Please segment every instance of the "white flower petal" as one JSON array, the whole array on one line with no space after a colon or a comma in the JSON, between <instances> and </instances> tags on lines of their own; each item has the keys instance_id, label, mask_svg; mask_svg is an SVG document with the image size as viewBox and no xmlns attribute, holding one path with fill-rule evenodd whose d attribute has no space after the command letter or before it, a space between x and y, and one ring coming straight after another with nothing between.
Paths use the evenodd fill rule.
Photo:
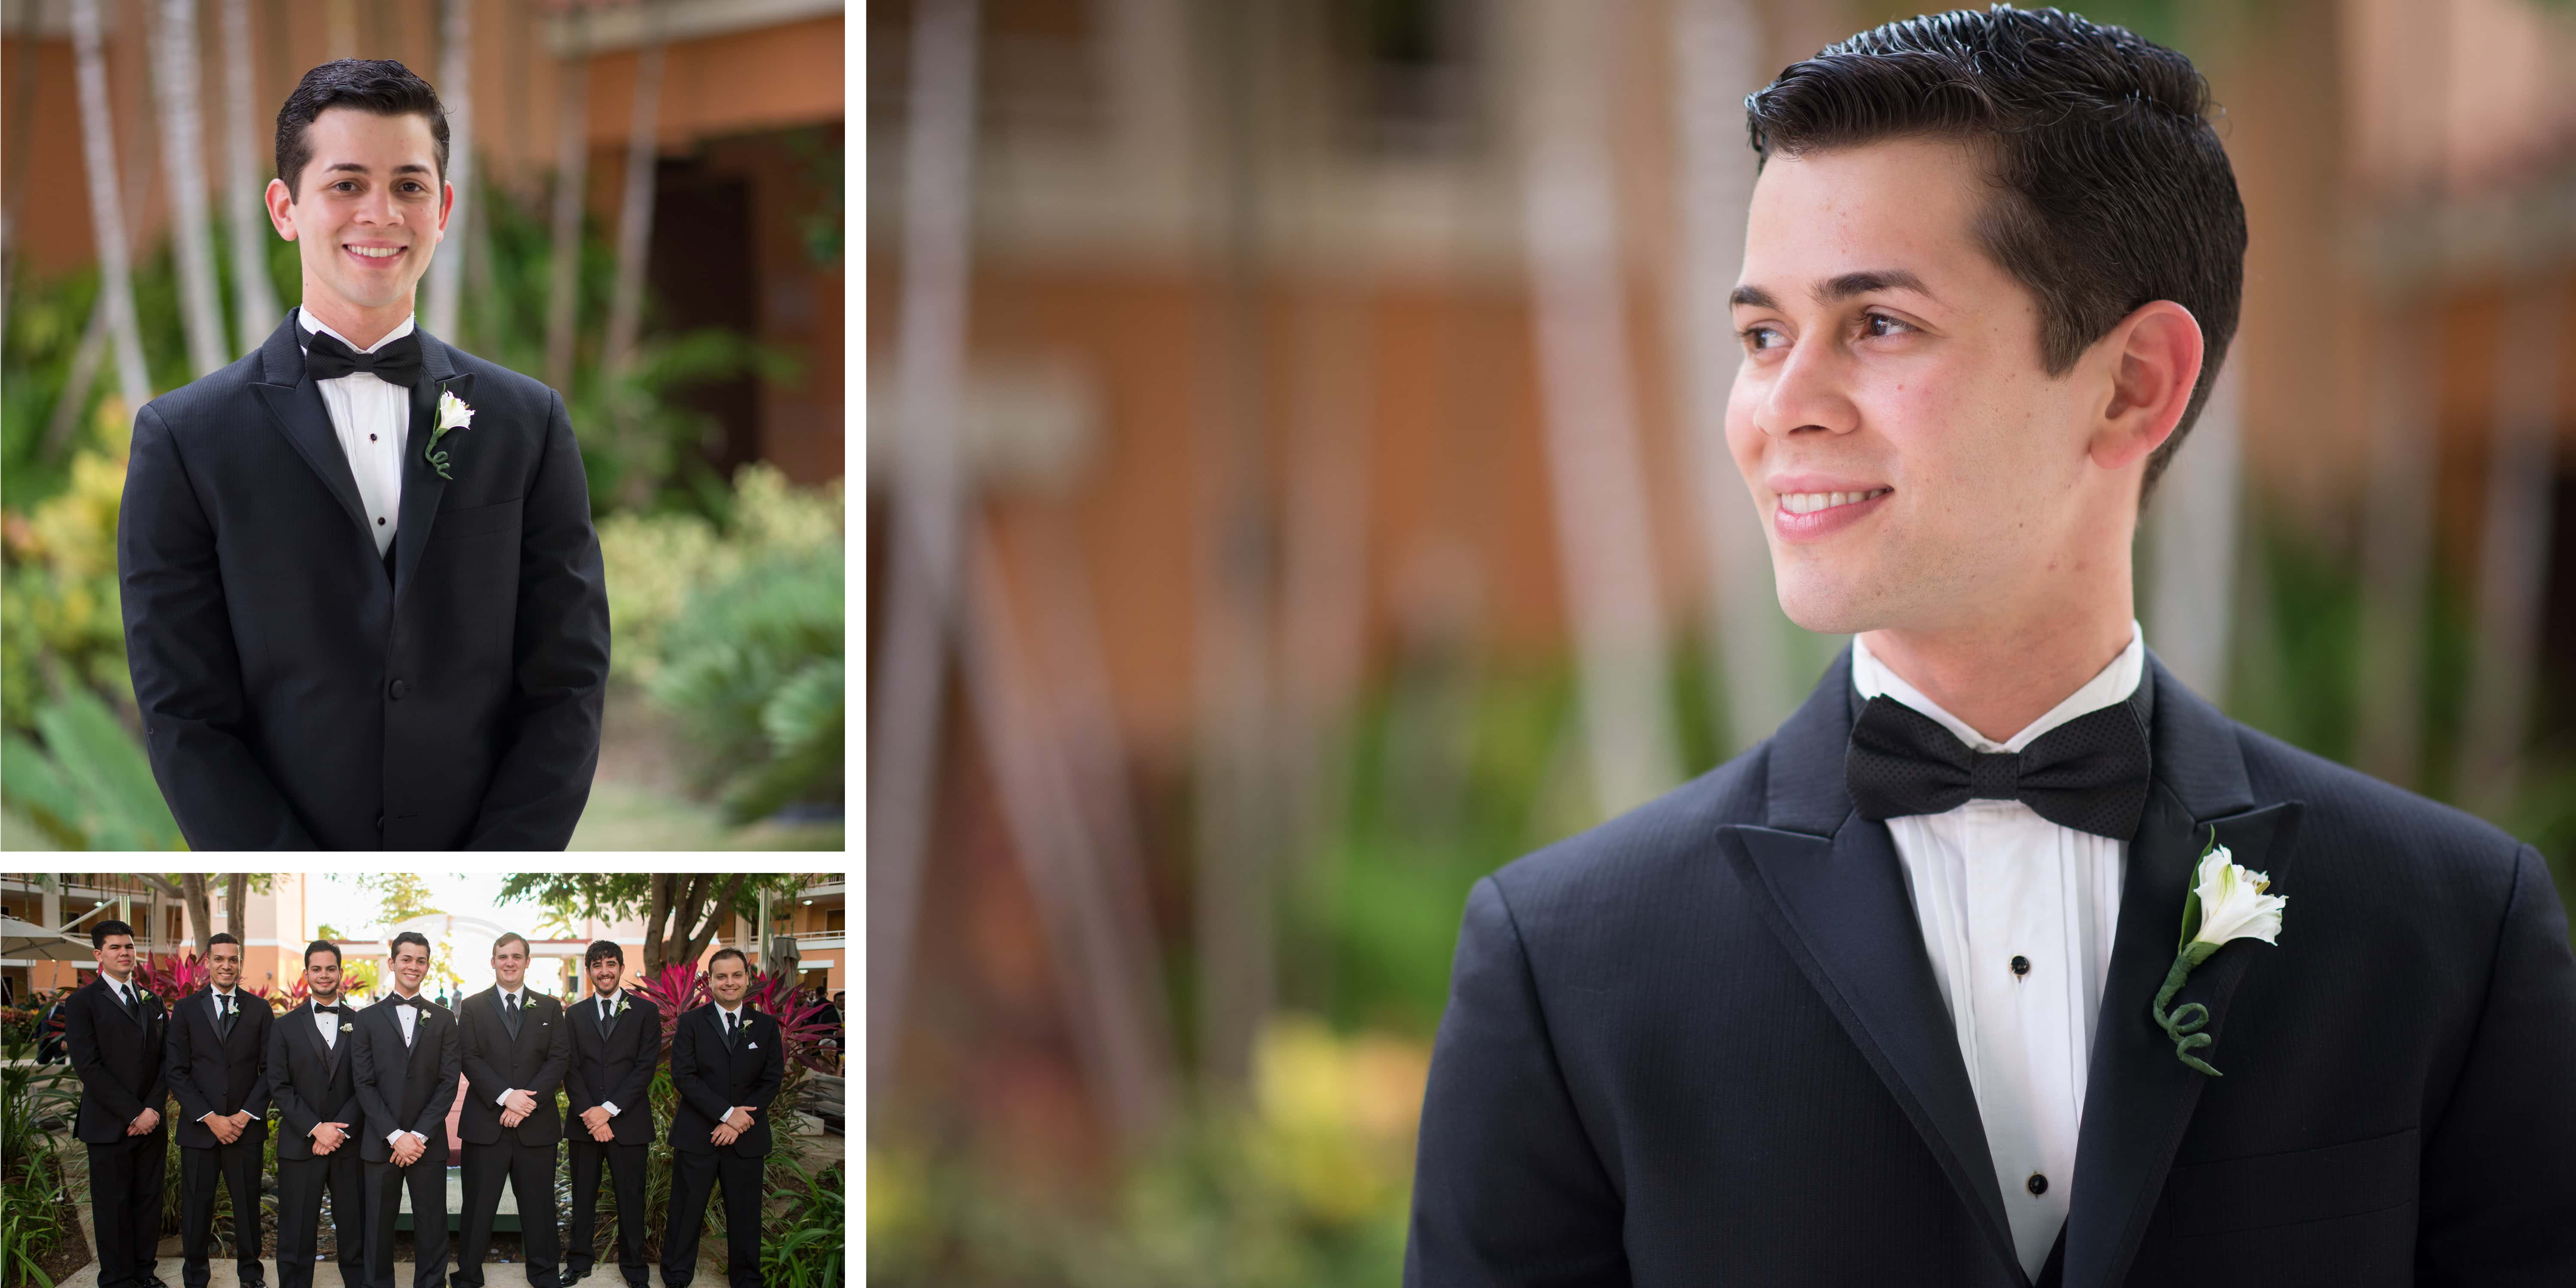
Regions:
<instances>
[{"instance_id":1,"label":"white flower petal","mask_svg":"<svg viewBox=\"0 0 2576 1288\"><path fill-rule=\"evenodd\" d=\"M2229 849L2217 846L2199 862L2195 891L2201 904L2201 922L2193 941L2219 946L2238 938L2252 938L2276 944L2286 897L2263 893L2268 877L2234 863Z\"/></svg>"}]
</instances>

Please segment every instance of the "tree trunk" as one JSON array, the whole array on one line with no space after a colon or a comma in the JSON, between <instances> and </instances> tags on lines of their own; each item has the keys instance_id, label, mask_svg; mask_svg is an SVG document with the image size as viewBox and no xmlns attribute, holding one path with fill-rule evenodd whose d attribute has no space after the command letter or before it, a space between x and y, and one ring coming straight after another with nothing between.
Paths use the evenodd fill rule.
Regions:
<instances>
[{"instance_id":1,"label":"tree trunk","mask_svg":"<svg viewBox=\"0 0 2576 1288\"><path fill-rule=\"evenodd\" d=\"M262 138L255 99L249 0L222 0L224 59L227 68L226 129L227 180L223 186L230 219L232 257L234 269L238 354L256 350L282 321L283 312L267 269L267 248L273 233L263 201L266 184L260 162Z\"/></svg>"},{"instance_id":2,"label":"tree trunk","mask_svg":"<svg viewBox=\"0 0 2576 1288\"><path fill-rule=\"evenodd\" d=\"M97 376L98 368L109 343L111 297L102 292L95 301L86 328L75 350L65 384L49 416L41 454L47 460L59 460L69 446Z\"/></svg>"},{"instance_id":3,"label":"tree trunk","mask_svg":"<svg viewBox=\"0 0 2576 1288\"><path fill-rule=\"evenodd\" d=\"M172 224L182 318L192 375L201 377L227 364L231 352L223 317L210 229L203 147L202 93L196 0L162 0L160 25L154 44L165 172L174 201Z\"/></svg>"},{"instance_id":4,"label":"tree trunk","mask_svg":"<svg viewBox=\"0 0 2576 1288\"><path fill-rule=\"evenodd\" d=\"M472 84L471 12L475 0L444 0L438 93L448 112L450 135L449 183L456 195L444 238L428 268L429 299L423 325L432 334L452 343L456 340L461 298L462 269L472 243L466 236L468 206L477 199L472 187L474 128Z\"/></svg>"},{"instance_id":5,"label":"tree trunk","mask_svg":"<svg viewBox=\"0 0 2576 1288\"><path fill-rule=\"evenodd\" d=\"M1696 483L1705 553L1705 642L1721 760L1769 736L1793 709L1802 686L1790 673L1788 623L1779 609L1761 516L1726 446L1725 426L1738 352L1728 296L1740 271L1746 212L1755 175L1742 124L1742 97L1761 84L1762 46L1758 21L1743 0L1679 0L1672 11L1673 99L1678 146L1679 281L1666 285L1666 308L1673 366L1682 387L1680 441Z\"/></svg>"},{"instance_id":6,"label":"tree trunk","mask_svg":"<svg viewBox=\"0 0 2576 1288\"><path fill-rule=\"evenodd\" d=\"M2241 382L2237 368L2223 366L2199 420L2172 462L2151 503L2149 518L2154 555L2152 591L2145 616L2160 659L2184 684L2213 703L2225 705L2231 645L2235 574L2238 568L2242 478Z\"/></svg>"},{"instance_id":7,"label":"tree trunk","mask_svg":"<svg viewBox=\"0 0 2576 1288\"><path fill-rule=\"evenodd\" d=\"M248 892L248 875L243 872L226 875L226 930L247 946L248 938L246 927L246 904Z\"/></svg>"},{"instance_id":8,"label":"tree trunk","mask_svg":"<svg viewBox=\"0 0 2576 1288\"><path fill-rule=\"evenodd\" d=\"M868 1086L871 1096L882 1091L895 1064L922 873L935 805L949 633L958 570L959 512L966 500L955 443L964 337L976 96L978 7L975 0L940 0L915 10L905 165L901 320L894 374L899 392L885 623L871 712L868 841Z\"/></svg>"},{"instance_id":9,"label":"tree trunk","mask_svg":"<svg viewBox=\"0 0 2576 1288\"><path fill-rule=\"evenodd\" d=\"M1542 5L1527 11L1535 41L1529 151L1523 160L1525 219L1552 501L1564 591L1577 655L1579 689L1596 806L1603 817L1622 813L1674 784L1678 770L1667 690L1666 645L1633 402L1613 189L1607 42L1618 40L1618 24L1568 6Z\"/></svg>"},{"instance_id":10,"label":"tree trunk","mask_svg":"<svg viewBox=\"0 0 2576 1288\"><path fill-rule=\"evenodd\" d=\"M2502 817L2516 802L2534 701L2548 582L2554 487L2555 406L2570 310L2570 283L2565 276L2537 271L2509 301L2494 375L2497 406L2486 487L2485 522L2479 549L2476 643L2453 797L2493 819Z\"/></svg>"},{"instance_id":11,"label":"tree trunk","mask_svg":"<svg viewBox=\"0 0 2576 1288\"><path fill-rule=\"evenodd\" d=\"M586 136L586 107L589 61L587 53L576 53L564 59L557 85L559 99L558 146L551 243L551 275L546 332L546 382L559 392L570 395L576 352L580 259L588 151Z\"/></svg>"},{"instance_id":12,"label":"tree trunk","mask_svg":"<svg viewBox=\"0 0 2576 1288\"><path fill-rule=\"evenodd\" d=\"M182 875L183 899L187 909L189 935L199 956L204 956L213 931L210 900L207 879L204 874L188 873Z\"/></svg>"},{"instance_id":13,"label":"tree trunk","mask_svg":"<svg viewBox=\"0 0 2576 1288\"><path fill-rule=\"evenodd\" d=\"M97 0L72 0L72 22L93 237L100 268L100 290L110 303L109 327L127 414L135 413L153 396L134 309L122 200L118 192L115 146Z\"/></svg>"},{"instance_id":14,"label":"tree trunk","mask_svg":"<svg viewBox=\"0 0 2576 1288\"><path fill-rule=\"evenodd\" d=\"M705 904L696 930L688 935L684 948L673 960L692 964L705 949L724 919L733 909L735 899L745 878L741 872L730 875L721 891L715 894L711 903ZM693 885L692 898L703 898L705 891L713 889L714 878L711 873ZM675 926L687 926L696 914L684 910L675 920Z\"/></svg>"},{"instance_id":15,"label":"tree trunk","mask_svg":"<svg viewBox=\"0 0 2576 1288\"><path fill-rule=\"evenodd\" d=\"M681 878L672 874L655 874L650 879L650 897L645 924L645 939L642 949L642 961L646 970L657 970L663 965L661 950L663 939L662 927L672 900L672 888Z\"/></svg>"},{"instance_id":16,"label":"tree trunk","mask_svg":"<svg viewBox=\"0 0 2576 1288\"><path fill-rule=\"evenodd\" d=\"M640 323L653 222L658 146L658 107L664 59L664 43L647 8L647 42L639 49L620 216L616 272L606 339L606 369L611 376L624 376L632 367Z\"/></svg>"}]
</instances>

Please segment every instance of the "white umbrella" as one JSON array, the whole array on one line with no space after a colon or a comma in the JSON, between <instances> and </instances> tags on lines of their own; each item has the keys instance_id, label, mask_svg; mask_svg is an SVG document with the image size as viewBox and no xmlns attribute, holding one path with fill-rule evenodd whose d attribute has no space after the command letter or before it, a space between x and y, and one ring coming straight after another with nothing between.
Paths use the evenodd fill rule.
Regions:
<instances>
[{"instance_id":1,"label":"white umbrella","mask_svg":"<svg viewBox=\"0 0 2576 1288\"><path fill-rule=\"evenodd\" d=\"M12 917L0 916L0 956L12 959L94 962L94 952L90 944Z\"/></svg>"}]
</instances>

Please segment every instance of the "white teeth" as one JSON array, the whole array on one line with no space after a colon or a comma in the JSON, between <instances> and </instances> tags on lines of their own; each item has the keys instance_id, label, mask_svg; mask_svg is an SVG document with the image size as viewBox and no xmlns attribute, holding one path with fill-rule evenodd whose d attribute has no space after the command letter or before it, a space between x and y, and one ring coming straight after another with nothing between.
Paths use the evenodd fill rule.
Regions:
<instances>
[{"instance_id":1,"label":"white teeth","mask_svg":"<svg viewBox=\"0 0 2576 1288\"><path fill-rule=\"evenodd\" d=\"M1885 494L1891 489L1881 488L1858 492L1842 492L1781 494L1780 507L1793 514L1806 514L1866 500Z\"/></svg>"},{"instance_id":2,"label":"white teeth","mask_svg":"<svg viewBox=\"0 0 2576 1288\"><path fill-rule=\"evenodd\" d=\"M372 258L388 258L399 254L402 248L372 248L351 246L347 248L360 256Z\"/></svg>"}]
</instances>

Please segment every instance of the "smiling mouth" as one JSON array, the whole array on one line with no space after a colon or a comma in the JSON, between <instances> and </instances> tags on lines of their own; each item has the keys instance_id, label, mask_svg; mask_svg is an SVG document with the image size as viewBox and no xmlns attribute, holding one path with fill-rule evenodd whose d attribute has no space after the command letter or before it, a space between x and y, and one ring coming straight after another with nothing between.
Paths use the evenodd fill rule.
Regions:
<instances>
[{"instance_id":1,"label":"smiling mouth","mask_svg":"<svg viewBox=\"0 0 2576 1288\"><path fill-rule=\"evenodd\" d=\"M1780 508L1794 514L1806 514L1857 503L1884 495L1893 489L1879 488L1865 491L1818 493L1793 493L1780 495Z\"/></svg>"},{"instance_id":2,"label":"smiling mouth","mask_svg":"<svg viewBox=\"0 0 2576 1288\"><path fill-rule=\"evenodd\" d=\"M389 261L399 258L408 249L404 247L366 247L344 244L343 249L360 258L378 261Z\"/></svg>"}]
</instances>

